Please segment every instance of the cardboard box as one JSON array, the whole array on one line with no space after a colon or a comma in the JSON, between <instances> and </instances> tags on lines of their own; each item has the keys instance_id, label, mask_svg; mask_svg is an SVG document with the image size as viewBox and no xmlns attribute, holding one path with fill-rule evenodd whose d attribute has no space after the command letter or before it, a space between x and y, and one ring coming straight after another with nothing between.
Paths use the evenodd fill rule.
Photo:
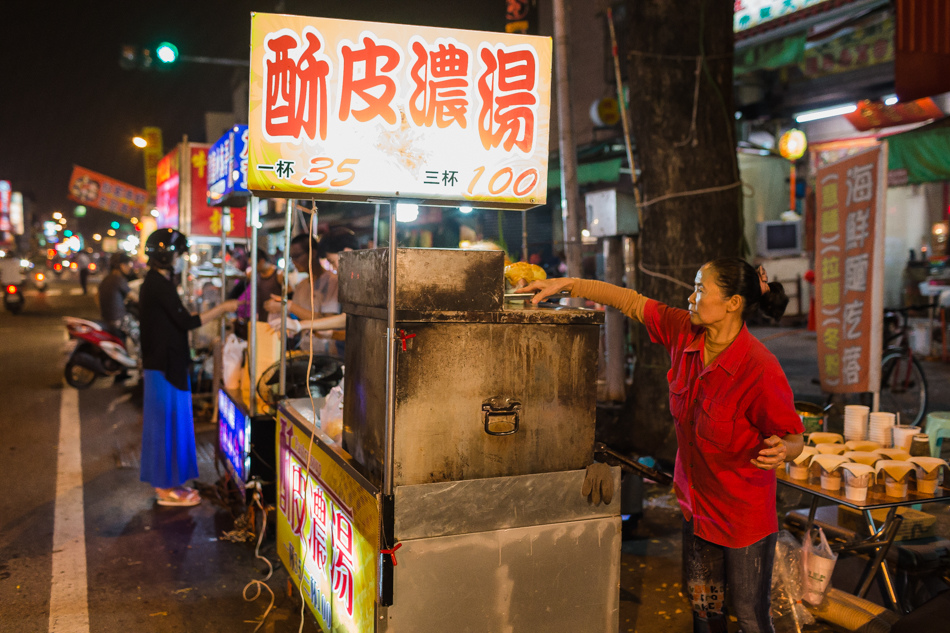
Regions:
<instances>
[{"instance_id":1,"label":"cardboard box","mask_svg":"<svg viewBox=\"0 0 950 633\"><path fill-rule=\"evenodd\" d=\"M909 540L934 536L936 519L933 515L906 507L898 507L897 512L903 519L895 539L897 541ZM867 524L862 512L845 506L838 506L838 524L842 527L852 530L861 534L867 535ZM884 521L889 509L883 508L871 511L872 518L878 526Z\"/></svg>"}]
</instances>

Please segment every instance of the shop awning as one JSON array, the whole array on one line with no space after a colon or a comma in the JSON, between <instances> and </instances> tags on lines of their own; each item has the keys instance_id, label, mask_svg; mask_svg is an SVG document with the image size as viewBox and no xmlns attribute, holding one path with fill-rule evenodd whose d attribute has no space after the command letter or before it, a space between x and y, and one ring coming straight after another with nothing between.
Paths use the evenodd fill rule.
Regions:
<instances>
[{"instance_id":1,"label":"shop awning","mask_svg":"<svg viewBox=\"0 0 950 633\"><path fill-rule=\"evenodd\" d=\"M894 186L940 181L950 181L950 116L913 130L887 137L888 153L889 185Z\"/></svg>"},{"instance_id":2,"label":"shop awning","mask_svg":"<svg viewBox=\"0 0 950 633\"><path fill-rule=\"evenodd\" d=\"M601 182L608 183L616 183L619 177L619 172L624 159L620 157L596 162L578 164L577 171L578 186ZM548 169L547 189L559 189L561 185L560 169Z\"/></svg>"}]
</instances>

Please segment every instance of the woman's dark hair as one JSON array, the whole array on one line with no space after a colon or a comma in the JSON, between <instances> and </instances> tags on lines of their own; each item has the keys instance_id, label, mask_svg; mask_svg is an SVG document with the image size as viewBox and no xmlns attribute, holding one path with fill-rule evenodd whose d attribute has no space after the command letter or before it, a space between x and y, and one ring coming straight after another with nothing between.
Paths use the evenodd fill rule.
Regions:
<instances>
[{"instance_id":1,"label":"woman's dark hair","mask_svg":"<svg viewBox=\"0 0 950 633\"><path fill-rule=\"evenodd\" d=\"M258 248L257 251L257 262L264 261L270 263L271 259L268 253L264 249Z\"/></svg>"},{"instance_id":2,"label":"woman's dark hair","mask_svg":"<svg viewBox=\"0 0 950 633\"><path fill-rule=\"evenodd\" d=\"M745 321L754 315L759 308L767 316L777 321L782 317L789 302L782 285L777 282L769 282L769 292L762 293L758 272L747 262L739 258L721 258L707 263L716 272L718 279L717 284L726 298L738 295L745 299L741 317Z\"/></svg>"},{"instance_id":3,"label":"woman's dark hair","mask_svg":"<svg viewBox=\"0 0 950 633\"><path fill-rule=\"evenodd\" d=\"M305 233L295 236L291 241L291 245L296 245L301 247L309 252L311 251L319 257L323 257L324 254L318 241Z\"/></svg>"}]
</instances>

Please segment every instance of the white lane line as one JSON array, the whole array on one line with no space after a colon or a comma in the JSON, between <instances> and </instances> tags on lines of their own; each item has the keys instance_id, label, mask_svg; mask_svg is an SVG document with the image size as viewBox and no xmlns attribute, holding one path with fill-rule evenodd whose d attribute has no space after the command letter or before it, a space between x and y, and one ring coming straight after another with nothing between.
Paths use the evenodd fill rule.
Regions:
<instances>
[{"instance_id":1,"label":"white lane line","mask_svg":"<svg viewBox=\"0 0 950 633\"><path fill-rule=\"evenodd\" d=\"M88 594L84 522L83 483L80 438L80 424L78 394L76 390L64 384L62 391L54 521L49 629L49 633L89 633Z\"/></svg>"},{"instance_id":2,"label":"white lane line","mask_svg":"<svg viewBox=\"0 0 950 633\"><path fill-rule=\"evenodd\" d=\"M70 289L70 295L72 296L76 296L84 294L81 288L72 288L74 289Z\"/></svg>"},{"instance_id":3,"label":"white lane line","mask_svg":"<svg viewBox=\"0 0 950 633\"><path fill-rule=\"evenodd\" d=\"M51 289L47 291L47 296L58 296L62 295L62 289Z\"/></svg>"}]
</instances>

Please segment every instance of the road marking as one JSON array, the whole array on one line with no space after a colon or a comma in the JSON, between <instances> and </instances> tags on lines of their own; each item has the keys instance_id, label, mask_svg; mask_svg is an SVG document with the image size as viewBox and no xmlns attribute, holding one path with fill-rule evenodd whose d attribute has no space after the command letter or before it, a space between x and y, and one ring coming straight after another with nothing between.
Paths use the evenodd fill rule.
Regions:
<instances>
[{"instance_id":1,"label":"road marking","mask_svg":"<svg viewBox=\"0 0 950 633\"><path fill-rule=\"evenodd\" d=\"M62 295L62 289L51 289L47 291L47 296L58 296Z\"/></svg>"},{"instance_id":2,"label":"road marking","mask_svg":"<svg viewBox=\"0 0 950 633\"><path fill-rule=\"evenodd\" d=\"M73 296L83 295L83 290L80 288L72 288L74 289L70 289L70 295Z\"/></svg>"},{"instance_id":3,"label":"road marking","mask_svg":"<svg viewBox=\"0 0 950 633\"><path fill-rule=\"evenodd\" d=\"M88 593L84 525L84 511L78 392L64 383L62 391L54 521L49 629L49 633L89 633Z\"/></svg>"}]
</instances>

